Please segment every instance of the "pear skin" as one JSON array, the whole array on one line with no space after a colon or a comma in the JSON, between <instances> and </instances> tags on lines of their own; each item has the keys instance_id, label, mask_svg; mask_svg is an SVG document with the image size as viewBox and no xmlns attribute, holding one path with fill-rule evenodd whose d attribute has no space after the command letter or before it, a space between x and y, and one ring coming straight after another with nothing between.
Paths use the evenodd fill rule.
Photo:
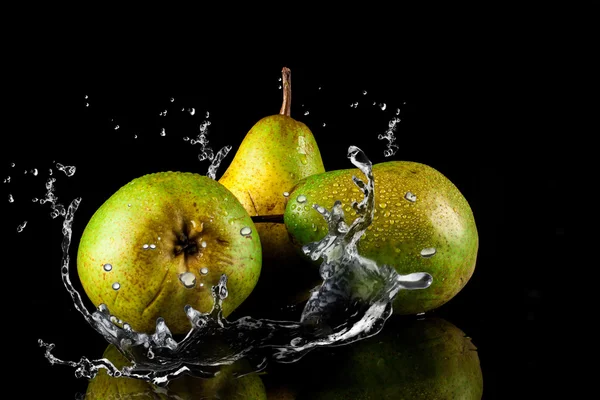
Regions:
<instances>
[{"instance_id":1,"label":"pear skin","mask_svg":"<svg viewBox=\"0 0 600 400\"><path fill-rule=\"evenodd\" d=\"M381 264L392 265L400 275L426 271L433 276L433 283L426 290L400 291L393 303L394 312L401 314L417 314L437 308L450 300L465 286L474 272L479 242L477 229L472 211L466 199L452 182L434 168L420 163L405 161L392 161L373 165L373 172L375 183L375 205L374 220L358 243L358 253ZM363 174L357 169L345 169L311 176L299 182L290 195L284 218L285 224L298 247L322 239L328 231L326 221L311 205L316 204L331 209L336 200L341 200L348 225L357 217L351 207L353 201L362 201L363 195L351 179L353 175L364 180ZM296 200L302 194L307 200L301 203Z\"/></svg>"},{"instance_id":2,"label":"pear skin","mask_svg":"<svg viewBox=\"0 0 600 400\"><path fill-rule=\"evenodd\" d=\"M287 198L283 194L289 193L298 181L309 176L325 172L320 152L313 134L305 124L290 117L291 82L289 69L283 68L284 100L280 114L273 115L262 118L253 126L244 138L231 163L218 181L233 193L251 216L283 215ZM259 284L269 282L277 270L281 268L291 269L295 264L304 262L297 254L290 240L285 226L281 223L257 222L256 226L259 234L263 251L263 275Z\"/></svg>"},{"instance_id":3,"label":"pear skin","mask_svg":"<svg viewBox=\"0 0 600 400\"><path fill-rule=\"evenodd\" d=\"M213 307L212 286L217 284L222 274L226 274L229 294L223 303L223 315L227 316L249 296L258 281L261 267L261 246L255 227L249 215L232 193L213 179L197 174L182 172L160 172L136 178L122 187L105 201L89 220L80 239L77 257L77 270L84 290L95 306L105 304L113 315L130 325L136 331L154 333L158 316L163 318L173 334L187 333L192 327L184 311L187 304L202 312L209 312Z\"/></svg>"}]
</instances>

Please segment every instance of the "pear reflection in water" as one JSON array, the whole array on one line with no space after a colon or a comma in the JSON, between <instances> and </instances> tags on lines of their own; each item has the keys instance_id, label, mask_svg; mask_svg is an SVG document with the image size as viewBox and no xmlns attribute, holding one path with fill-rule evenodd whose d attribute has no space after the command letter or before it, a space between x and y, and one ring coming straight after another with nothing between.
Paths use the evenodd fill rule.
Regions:
<instances>
[{"instance_id":1,"label":"pear reflection in water","mask_svg":"<svg viewBox=\"0 0 600 400\"><path fill-rule=\"evenodd\" d=\"M267 400L265 388L261 379L255 372L238 378L232 375L238 371L239 365L234 366L224 366L216 377L208 379L199 378L190 376L184 376L169 383L169 387L160 387L139 379L123 377L119 378L109 376L103 369L90 381L84 399L87 400L140 398L145 399L175 399L179 400L196 399ZM108 359L119 369L131 363L118 350L114 345L109 345L102 356Z\"/></svg>"},{"instance_id":2,"label":"pear reflection in water","mask_svg":"<svg viewBox=\"0 0 600 400\"><path fill-rule=\"evenodd\" d=\"M482 399L483 379L477 349L464 332L448 321L437 317L430 317L419 320L409 317L394 316L389 319L381 332L376 336L345 346L311 353L298 363L280 366L263 377L269 399L326 400L349 399L357 400L368 399L408 399L413 400L428 399L477 400Z\"/></svg>"}]
</instances>

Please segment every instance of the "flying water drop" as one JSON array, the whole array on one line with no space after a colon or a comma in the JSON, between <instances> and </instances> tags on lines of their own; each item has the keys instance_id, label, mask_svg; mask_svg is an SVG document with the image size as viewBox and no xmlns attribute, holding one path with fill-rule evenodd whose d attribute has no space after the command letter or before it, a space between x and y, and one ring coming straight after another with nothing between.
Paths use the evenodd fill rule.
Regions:
<instances>
[{"instance_id":1,"label":"flying water drop","mask_svg":"<svg viewBox=\"0 0 600 400\"><path fill-rule=\"evenodd\" d=\"M387 106L386 103L382 103L378 106L382 109L380 110L385 110Z\"/></svg>"},{"instance_id":2,"label":"flying water drop","mask_svg":"<svg viewBox=\"0 0 600 400\"><path fill-rule=\"evenodd\" d=\"M307 116L305 115L309 115L309 111L305 111L304 115Z\"/></svg>"},{"instance_id":3,"label":"flying water drop","mask_svg":"<svg viewBox=\"0 0 600 400\"><path fill-rule=\"evenodd\" d=\"M121 127L119 125L115 125L114 129L117 130Z\"/></svg>"},{"instance_id":4,"label":"flying water drop","mask_svg":"<svg viewBox=\"0 0 600 400\"><path fill-rule=\"evenodd\" d=\"M188 109L188 111L190 114L191 115L195 115L195 108L191 107L193 108Z\"/></svg>"},{"instance_id":5,"label":"flying water drop","mask_svg":"<svg viewBox=\"0 0 600 400\"><path fill-rule=\"evenodd\" d=\"M8 177L4 179L3 183L10 183L11 179L11 178L10 176L6 176Z\"/></svg>"},{"instance_id":6,"label":"flying water drop","mask_svg":"<svg viewBox=\"0 0 600 400\"><path fill-rule=\"evenodd\" d=\"M17 227L17 232L22 232L27 225L27 221L25 221Z\"/></svg>"},{"instance_id":7,"label":"flying water drop","mask_svg":"<svg viewBox=\"0 0 600 400\"><path fill-rule=\"evenodd\" d=\"M162 128L161 133L160 131L160 136L164 137L165 135L166 137L166 132L165 128Z\"/></svg>"},{"instance_id":8,"label":"flying water drop","mask_svg":"<svg viewBox=\"0 0 600 400\"><path fill-rule=\"evenodd\" d=\"M66 166L60 163L56 163L56 168L60 171L64 172L68 177L70 177L74 175L76 171L76 167L74 166Z\"/></svg>"},{"instance_id":9,"label":"flying water drop","mask_svg":"<svg viewBox=\"0 0 600 400\"><path fill-rule=\"evenodd\" d=\"M14 202L14 198L12 194L9 194L8 197L8 201L9 203L13 203Z\"/></svg>"}]
</instances>

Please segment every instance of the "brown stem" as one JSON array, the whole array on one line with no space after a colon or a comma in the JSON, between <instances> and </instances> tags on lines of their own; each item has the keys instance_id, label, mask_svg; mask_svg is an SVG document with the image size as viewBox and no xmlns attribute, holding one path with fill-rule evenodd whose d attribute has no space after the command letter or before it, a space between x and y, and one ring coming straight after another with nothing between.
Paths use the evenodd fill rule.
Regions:
<instances>
[{"instance_id":1,"label":"brown stem","mask_svg":"<svg viewBox=\"0 0 600 400\"><path fill-rule=\"evenodd\" d=\"M265 215L251 216L251 218L254 223L284 223L283 214L275 214L273 215Z\"/></svg>"},{"instance_id":2,"label":"brown stem","mask_svg":"<svg viewBox=\"0 0 600 400\"><path fill-rule=\"evenodd\" d=\"M280 112L281 115L291 116L291 72L289 68L285 67L282 70L282 78L283 96L283 100Z\"/></svg>"}]
</instances>

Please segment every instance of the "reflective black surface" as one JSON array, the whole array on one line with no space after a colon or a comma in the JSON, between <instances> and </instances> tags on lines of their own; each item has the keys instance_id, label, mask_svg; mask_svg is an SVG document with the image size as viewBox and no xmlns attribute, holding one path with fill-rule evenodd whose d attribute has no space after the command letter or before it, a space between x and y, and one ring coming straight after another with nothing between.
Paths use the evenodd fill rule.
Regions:
<instances>
[{"instance_id":1,"label":"reflective black surface","mask_svg":"<svg viewBox=\"0 0 600 400\"><path fill-rule=\"evenodd\" d=\"M61 239L60 219L51 219L49 207L30 201L44 196L48 170L53 169L59 201L67 205L75 196L83 199L74 221L72 256L74 262L77 241L88 219L107 197L128 181L145 173L168 170L182 170L206 173L209 163L197 161L198 149L182 139L195 136L208 110L211 123L208 140L215 151L228 143L234 147L216 176L223 172L245 134L257 120L279 111L281 99L278 80L282 66L291 67L293 91L292 116L306 123L315 135L327 170L350 167L345 154L349 145L360 146L374 163L395 159L418 161L434 167L453 181L471 204L479 230L480 246L475 273L464 289L448 303L425 316L443 319L470 337L477 350L483 381L483 398L533 398L562 390L563 357L567 351L556 328L556 315L563 311L554 300L557 266L568 264L564 243L567 232L563 182L566 176L559 162L563 149L521 118L519 96L486 74L445 69L441 77L395 65L358 65L348 61L312 63L283 58L272 62L217 64L184 74L176 83L167 78L177 75L158 72L142 78L140 69L115 64L108 75L72 72L78 68L49 68L22 80L22 87L11 96L8 117L14 124L3 132L0 164L2 235L9 258L3 265L8 274L3 293L3 346L10 355L10 375L25 381L16 388L26 398L71 398L86 391L88 381L75 378L71 369L49 365L37 343L38 338L57 344L55 355L64 359L99 358L107 346L74 309L60 279ZM376 137L386 129L399 107L401 120L396 131L398 151L392 158L384 158L385 143ZM271 364L262 380L272 387L288 385L281 368ZM290 316L271 303L271 308L245 308L253 317ZM293 367L294 374L314 372L315 354ZM56 170L56 163L76 166L76 172L71 178ZM25 230L17 234L17 226L27 220ZM281 284L295 277L281 276Z\"/></svg>"}]
</instances>

